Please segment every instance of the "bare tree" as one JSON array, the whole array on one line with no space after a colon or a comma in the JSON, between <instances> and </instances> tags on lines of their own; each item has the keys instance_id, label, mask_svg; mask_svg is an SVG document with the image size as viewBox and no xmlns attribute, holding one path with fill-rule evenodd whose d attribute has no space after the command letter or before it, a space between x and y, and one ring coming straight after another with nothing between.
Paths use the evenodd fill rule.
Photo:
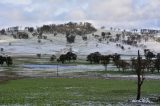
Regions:
<instances>
[{"instance_id":1,"label":"bare tree","mask_svg":"<svg viewBox=\"0 0 160 106\"><path fill-rule=\"evenodd\" d=\"M139 100L141 96L141 87L145 79L144 76L144 70L142 70L142 68L141 59L140 54L138 49L138 56L137 60L138 58L137 65L136 73L137 75L137 98L135 99Z\"/></svg>"}]
</instances>

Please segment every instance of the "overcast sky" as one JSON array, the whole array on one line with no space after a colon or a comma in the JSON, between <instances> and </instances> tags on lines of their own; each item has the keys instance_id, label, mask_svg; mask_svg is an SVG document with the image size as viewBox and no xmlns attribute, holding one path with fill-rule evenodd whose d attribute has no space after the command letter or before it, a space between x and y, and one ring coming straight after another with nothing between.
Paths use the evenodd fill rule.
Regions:
<instances>
[{"instance_id":1,"label":"overcast sky","mask_svg":"<svg viewBox=\"0 0 160 106\"><path fill-rule=\"evenodd\" d=\"M87 21L91 22L98 27L103 26L109 27L114 26L112 27L129 28L140 28L144 27L145 28L149 27L152 28L156 28L160 27L160 0L0 0L0 27L13 26L17 25L20 26L27 26L31 25L33 26L52 23L62 23L72 21Z\"/></svg>"}]
</instances>

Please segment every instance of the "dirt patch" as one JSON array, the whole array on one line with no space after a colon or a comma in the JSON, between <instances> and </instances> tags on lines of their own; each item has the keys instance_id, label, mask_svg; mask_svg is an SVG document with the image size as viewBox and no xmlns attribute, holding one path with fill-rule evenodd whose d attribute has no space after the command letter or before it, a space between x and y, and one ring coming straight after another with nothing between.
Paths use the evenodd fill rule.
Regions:
<instances>
[{"instance_id":1,"label":"dirt patch","mask_svg":"<svg viewBox=\"0 0 160 106\"><path fill-rule=\"evenodd\" d=\"M25 78L22 76L15 75L17 74L13 72L9 72L3 71L5 72L0 72L0 84L2 84L8 82L10 80L15 80Z\"/></svg>"}]
</instances>

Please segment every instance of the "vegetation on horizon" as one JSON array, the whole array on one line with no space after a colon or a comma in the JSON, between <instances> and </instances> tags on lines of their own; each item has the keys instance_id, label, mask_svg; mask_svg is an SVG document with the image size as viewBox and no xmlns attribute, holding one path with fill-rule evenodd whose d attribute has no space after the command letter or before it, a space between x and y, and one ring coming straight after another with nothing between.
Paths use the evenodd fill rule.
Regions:
<instances>
[{"instance_id":1,"label":"vegetation on horizon","mask_svg":"<svg viewBox=\"0 0 160 106\"><path fill-rule=\"evenodd\" d=\"M98 30L90 23L89 22L81 23L83 22L78 23L70 22L68 23L63 24L55 25L57 24L43 25L43 26L38 28L38 30L37 28L38 32L49 33L60 33L64 34L69 33L73 34L82 35L89 34L94 32Z\"/></svg>"}]
</instances>

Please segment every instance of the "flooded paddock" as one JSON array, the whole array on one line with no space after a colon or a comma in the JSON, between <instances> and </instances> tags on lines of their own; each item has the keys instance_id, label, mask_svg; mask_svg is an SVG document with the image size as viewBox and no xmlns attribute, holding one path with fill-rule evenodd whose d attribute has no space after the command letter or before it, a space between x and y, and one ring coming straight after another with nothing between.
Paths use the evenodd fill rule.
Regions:
<instances>
[{"instance_id":1,"label":"flooded paddock","mask_svg":"<svg viewBox=\"0 0 160 106\"><path fill-rule=\"evenodd\" d=\"M62 65L64 64L51 65L47 64L49 65L45 64L23 64L25 65L20 65L21 68L23 68L23 70L30 70L37 71L35 70L44 71L50 71L57 72L58 69L59 73L66 73L75 72L79 72L94 71L105 70L105 67L102 65ZM110 70L114 68L115 68L115 66L109 65L108 65L107 69Z\"/></svg>"}]
</instances>

